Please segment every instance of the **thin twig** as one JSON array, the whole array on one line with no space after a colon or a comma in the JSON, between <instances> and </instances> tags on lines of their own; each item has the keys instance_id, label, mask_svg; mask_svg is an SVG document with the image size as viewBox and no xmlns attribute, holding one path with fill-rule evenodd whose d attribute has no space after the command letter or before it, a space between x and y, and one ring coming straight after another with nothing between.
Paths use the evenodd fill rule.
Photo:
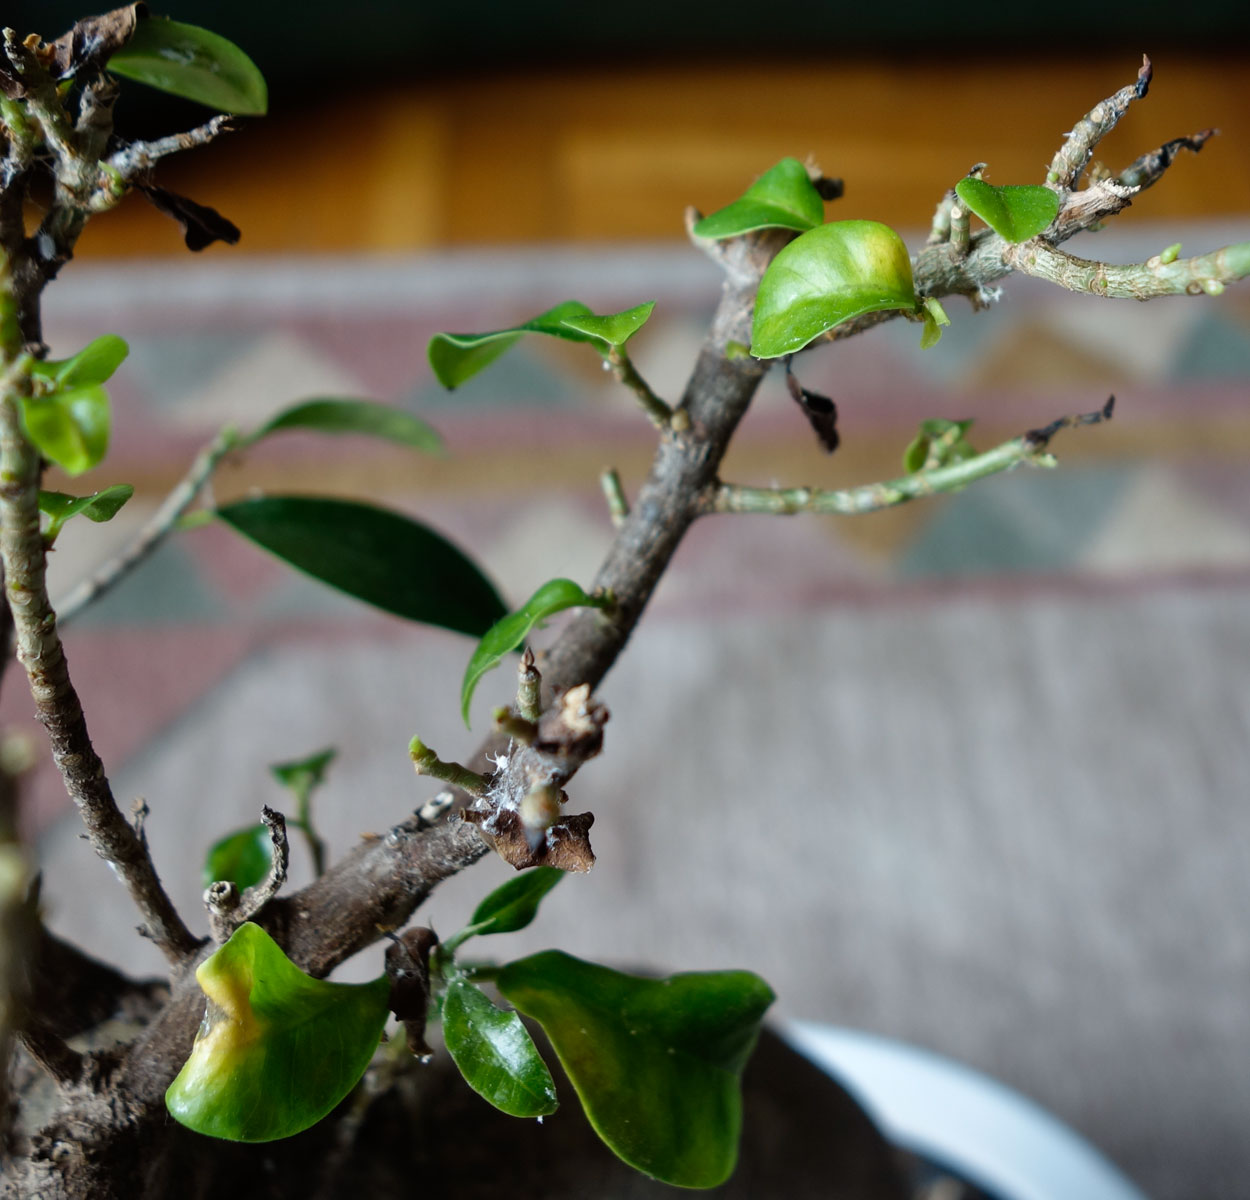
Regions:
<instances>
[{"instance_id":1,"label":"thin twig","mask_svg":"<svg viewBox=\"0 0 1250 1200\"><path fill-rule=\"evenodd\" d=\"M780 515L807 513L858 515L894 507L921 497L960 490L976 480L1007 471L1025 463L1046 467L1056 466L1054 458L1044 452L1052 437L1062 429L1109 420L1115 403L1112 397L1101 411L1062 418L1042 429L1032 430L989 451L954 464L923 470L900 478L849 489L829 490L806 488L762 488L720 483L706 489L703 510L710 513L750 513Z\"/></svg>"},{"instance_id":2,"label":"thin twig","mask_svg":"<svg viewBox=\"0 0 1250 1200\"><path fill-rule=\"evenodd\" d=\"M1144 190L1150 187L1160 179L1182 149L1197 153L1209 139L1219 131L1212 129L1207 129L1190 136L1173 139L1155 150L1141 156L1118 174L1117 181L1122 185Z\"/></svg>"},{"instance_id":3,"label":"thin twig","mask_svg":"<svg viewBox=\"0 0 1250 1200\"><path fill-rule=\"evenodd\" d=\"M1055 156L1046 177L1046 183L1064 190L1075 188L1095 147L1110 132L1123 116L1132 102L1146 96L1152 77L1152 66L1149 58L1143 54L1143 62L1135 81L1099 103L1076 124Z\"/></svg>"},{"instance_id":4,"label":"thin twig","mask_svg":"<svg viewBox=\"0 0 1250 1200\"><path fill-rule=\"evenodd\" d=\"M63 1088L73 1087L83 1078L84 1056L71 1048L56 1034L37 1019L29 1021L19 1032L18 1038L25 1050L44 1072Z\"/></svg>"},{"instance_id":5,"label":"thin twig","mask_svg":"<svg viewBox=\"0 0 1250 1200\"><path fill-rule=\"evenodd\" d=\"M447 762L442 760L415 735L410 741L409 754L417 774L439 779L474 796L484 796L488 783L486 777L455 762Z\"/></svg>"},{"instance_id":6,"label":"thin twig","mask_svg":"<svg viewBox=\"0 0 1250 1200\"><path fill-rule=\"evenodd\" d=\"M59 621L63 625L74 619L81 611L112 588L131 571L147 559L171 533L179 519L194 501L221 461L239 444L239 434L231 427L222 430L212 442L200 452L186 476L170 493L157 511L132 542L116 556L105 563L89 578L81 582L55 605Z\"/></svg>"},{"instance_id":7,"label":"thin twig","mask_svg":"<svg viewBox=\"0 0 1250 1200\"><path fill-rule=\"evenodd\" d=\"M655 394L636 369L624 346L611 346L605 359L616 378L634 393L644 413L657 429L666 430L670 427L674 413L669 405Z\"/></svg>"},{"instance_id":8,"label":"thin twig","mask_svg":"<svg viewBox=\"0 0 1250 1200\"><path fill-rule=\"evenodd\" d=\"M524 651L518 667L517 710L521 718L532 723L536 723L541 715L540 695L542 678L535 664L535 657L532 649L527 646Z\"/></svg>"},{"instance_id":9,"label":"thin twig","mask_svg":"<svg viewBox=\"0 0 1250 1200\"><path fill-rule=\"evenodd\" d=\"M113 153L107 160L107 164L127 181L153 166L159 160L172 154L208 144L224 133L232 132L239 127L237 119L227 115L218 115L196 128L151 141L136 141Z\"/></svg>"}]
</instances>

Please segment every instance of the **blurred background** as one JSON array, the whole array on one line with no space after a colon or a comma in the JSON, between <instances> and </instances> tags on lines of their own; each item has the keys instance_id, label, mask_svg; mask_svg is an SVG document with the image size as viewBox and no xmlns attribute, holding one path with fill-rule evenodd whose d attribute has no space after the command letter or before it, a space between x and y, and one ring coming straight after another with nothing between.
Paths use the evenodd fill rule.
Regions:
<instances>
[{"instance_id":1,"label":"blurred background","mask_svg":"<svg viewBox=\"0 0 1250 1200\"><path fill-rule=\"evenodd\" d=\"M1117 395L1116 420L1057 440L1058 472L1019 471L948 498L859 519L713 517L696 526L602 696L613 712L605 757L577 778L571 805L596 812L597 869L553 892L539 923L502 952L546 947L661 969L750 966L774 983L781 1012L899 1036L986 1070L1069 1120L1155 1197L1241 1197L1250 1188L1243 1115L1250 1110L1250 872L1250 621L1250 294L1112 304L1015 278L985 314L954 300L941 346L921 354L917 329L900 321L801 361L803 382L837 399L844 446L827 459L777 378L767 378L724 469L732 481L839 487L893 476L920 419L972 417L979 448ZM615 465L632 495L652 455L652 431L586 348L532 339L452 396L436 387L423 356L431 332L505 328L573 295L603 312L657 299L655 315L630 350L658 393L677 399L719 292L718 270L683 239L683 208L718 209L783 156L810 156L847 186L828 216L886 220L918 248L941 194L979 160L995 183L1037 182L1072 123L1154 59L1155 83L1096 154L1112 170L1168 140L1216 125L1218 135L1073 253L1129 263L1181 240L1188 255L1250 238L1250 46L1240 5L1157 5L1084 13L1074 35L1021 10L961 28L943 8L772 5L762 30L756 6L476 5L472 12L396 3L285 6L187 1L169 15L223 32L252 54L271 82L272 115L158 170L158 183L217 208L244 231L240 244L189 256L174 225L137 198L94 222L45 301L46 338L59 356L108 331L132 345L114 385L116 444L104 466L66 491L130 481L137 495L110 525L70 524L53 555L54 595L131 537L223 422L252 426L294 399L321 394L370 396L413 408L443 432L451 453L438 461L354 440L276 439L218 474L217 500L259 489L367 497L419 516L469 548L514 602L555 574L588 584L612 536L597 475ZM295 575L217 527L183 534L65 631L71 667L120 801L146 796L156 859L185 913L197 913L203 847L283 798L265 766L338 745L318 820L338 850L402 817L431 793L413 780L404 747L416 731L445 757L469 756L490 706L508 698L506 671L483 681L470 736L456 714L467 642L369 612ZM118 889L104 890L56 778L37 772L27 791L52 927L140 970L160 971ZM151 136L198 123L206 114L130 86L118 114L123 135ZM506 869L492 861L439 890L424 914L448 933ZM5 23L55 37L82 10L46 0L7 5ZM30 729L28 700L10 675L1 710L8 728Z\"/></svg>"}]
</instances>

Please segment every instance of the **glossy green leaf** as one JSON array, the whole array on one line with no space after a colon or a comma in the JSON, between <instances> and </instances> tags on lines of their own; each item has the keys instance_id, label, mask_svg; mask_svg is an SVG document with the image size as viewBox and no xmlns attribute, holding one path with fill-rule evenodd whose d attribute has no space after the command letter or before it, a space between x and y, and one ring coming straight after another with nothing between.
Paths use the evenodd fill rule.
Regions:
<instances>
[{"instance_id":1,"label":"glossy green leaf","mask_svg":"<svg viewBox=\"0 0 1250 1200\"><path fill-rule=\"evenodd\" d=\"M536 333L597 345L603 352L616 336L625 341L646 321L654 302L601 318L579 300L567 300L516 327L477 334L437 333L430 341L427 352L430 365L439 382L448 389L454 389L495 361L525 334ZM585 331L568 322L581 322L590 317L603 324Z\"/></svg>"},{"instance_id":2,"label":"glossy green leaf","mask_svg":"<svg viewBox=\"0 0 1250 1200\"><path fill-rule=\"evenodd\" d=\"M428 424L404 410L394 406L365 400L338 398L315 398L299 403L278 414L248 438L245 444L253 444L276 433L289 430L306 430L329 434L362 434L408 446L432 454L442 454L443 448L442 439Z\"/></svg>"},{"instance_id":3,"label":"glossy green leaf","mask_svg":"<svg viewBox=\"0 0 1250 1200\"><path fill-rule=\"evenodd\" d=\"M477 936L511 932L525 928L533 921L543 898L563 879L566 873L556 868L540 866L524 871L494 890L480 902L472 915L469 926Z\"/></svg>"},{"instance_id":4,"label":"glossy green leaf","mask_svg":"<svg viewBox=\"0 0 1250 1200\"><path fill-rule=\"evenodd\" d=\"M452 979L443 998L441 1012L444 1039L453 1061L472 1089L497 1108L516 1117L537 1117L555 1112L558 1106L554 1082L517 1013L499 1010L477 986L461 979Z\"/></svg>"},{"instance_id":5,"label":"glossy green leaf","mask_svg":"<svg viewBox=\"0 0 1250 1200\"><path fill-rule=\"evenodd\" d=\"M49 517L49 523L44 535L48 544L54 542L64 524L73 517L81 515L96 523L108 522L133 495L133 485L118 484L87 496L79 497L56 491L40 491L38 500L40 511Z\"/></svg>"},{"instance_id":6,"label":"glossy green leaf","mask_svg":"<svg viewBox=\"0 0 1250 1200\"><path fill-rule=\"evenodd\" d=\"M725 239L763 228L776 227L805 231L818 227L824 219L824 204L805 167L795 158L786 158L759 177L738 200L702 219L693 228L694 236L710 239Z\"/></svg>"},{"instance_id":7,"label":"glossy green leaf","mask_svg":"<svg viewBox=\"0 0 1250 1200\"><path fill-rule=\"evenodd\" d=\"M874 221L856 220L828 223L801 235L778 253L766 271L759 286L753 321L751 354L762 359L794 353L834 326L865 313L894 309L914 311L917 307L909 255L900 237L889 227Z\"/></svg>"},{"instance_id":8,"label":"glossy green leaf","mask_svg":"<svg viewBox=\"0 0 1250 1200\"><path fill-rule=\"evenodd\" d=\"M217 881L232 881L241 891L260 882L268 873L272 859L272 843L268 828L261 823L231 833L214 844L207 853L202 873L204 888Z\"/></svg>"},{"instance_id":9,"label":"glossy green leaf","mask_svg":"<svg viewBox=\"0 0 1250 1200\"><path fill-rule=\"evenodd\" d=\"M475 687L482 676L499 664L503 657L521 645L534 627L552 615L570 608L588 606L602 608L608 603L603 599L590 596L571 580L559 578L550 581L540 587L521 609L502 618L485 633L468 663L462 685L462 715L468 727L470 704Z\"/></svg>"},{"instance_id":10,"label":"glossy green leaf","mask_svg":"<svg viewBox=\"0 0 1250 1200\"><path fill-rule=\"evenodd\" d=\"M196 977L209 1002L189 1059L166 1092L167 1109L182 1124L202 1134L241 1142L264 1142L297 1134L325 1116L344 1098L364 1073L377 1047L388 1013L389 981L384 975L366 984L349 985L313 979L298 969L260 926L247 922L196 970Z\"/></svg>"},{"instance_id":11,"label":"glossy green leaf","mask_svg":"<svg viewBox=\"0 0 1250 1200\"><path fill-rule=\"evenodd\" d=\"M562 323L568 328L601 340L609 346L619 347L628 342L646 322L655 306L655 301L650 301L615 314L602 315L590 314L566 316Z\"/></svg>"},{"instance_id":12,"label":"glossy green leaf","mask_svg":"<svg viewBox=\"0 0 1250 1200\"><path fill-rule=\"evenodd\" d=\"M944 419L927 419L921 423L918 433L906 450L904 456L904 469L909 473L946 466L975 457L977 452L965 437L967 430L973 425L973 420L955 421Z\"/></svg>"},{"instance_id":13,"label":"glossy green leaf","mask_svg":"<svg viewBox=\"0 0 1250 1200\"><path fill-rule=\"evenodd\" d=\"M261 547L305 573L360 600L408 619L480 637L506 610L493 586L462 552L436 532L396 512L366 504L326 497L275 496L246 499L216 509L216 516Z\"/></svg>"},{"instance_id":14,"label":"glossy green leaf","mask_svg":"<svg viewBox=\"0 0 1250 1200\"><path fill-rule=\"evenodd\" d=\"M328 748L302 759L278 764L270 764L270 772L279 783L295 792L304 792L319 786L324 782L325 774L330 764L337 756L337 748Z\"/></svg>"},{"instance_id":15,"label":"glossy green leaf","mask_svg":"<svg viewBox=\"0 0 1250 1200\"><path fill-rule=\"evenodd\" d=\"M110 72L229 114L260 115L267 111L267 84L253 61L234 43L206 29L161 18L150 17L139 21L127 45L111 56L106 65Z\"/></svg>"},{"instance_id":16,"label":"glossy green leaf","mask_svg":"<svg viewBox=\"0 0 1250 1200\"><path fill-rule=\"evenodd\" d=\"M36 361L32 367L32 374L47 380L50 387L62 390L69 390L102 384L108 381L128 355L129 345L118 335L105 335L94 340L76 354L65 360Z\"/></svg>"},{"instance_id":17,"label":"glossy green leaf","mask_svg":"<svg viewBox=\"0 0 1250 1200\"><path fill-rule=\"evenodd\" d=\"M687 973L660 980L631 976L549 950L506 965L497 978L498 989L518 1010L540 1023L576 1089L590 1122L607 1145L622 1159L644 1173L677 1186L709 1188L729 1178L735 1164L742 1117L740 1076L757 1038L760 1022L775 995L759 976L741 971Z\"/></svg>"},{"instance_id":18,"label":"glossy green leaf","mask_svg":"<svg viewBox=\"0 0 1250 1200\"><path fill-rule=\"evenodd\" d=\"M1017 185L996 186L970 176L959 181L955 189L960 200L975 214L1008 242L1019 243L1036 236L1048 227L1058 213L1060 202L1057 192L1041 185Z\"/></svg>"},{"instance_id":19,"label":"glossy green leaf","mask_svg":"<svg viewBox=\"0 0 1250 1200\"><path fill-rule=\"evenodd\" d=\"M22 422L30 441L44 457L60 466L70 475L77 475L97 465L108 451L111 422L109 399L103 386L92 385L36 398L23 399L21 403Z\"/></svg>"}]
</instances>

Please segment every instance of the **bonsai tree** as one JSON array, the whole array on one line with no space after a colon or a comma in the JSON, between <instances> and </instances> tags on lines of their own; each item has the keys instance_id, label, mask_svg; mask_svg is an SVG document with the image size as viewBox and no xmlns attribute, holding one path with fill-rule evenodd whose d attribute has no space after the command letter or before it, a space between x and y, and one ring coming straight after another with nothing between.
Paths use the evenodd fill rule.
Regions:
<instances>
[{"instance_id":1,"label":"bonsai tree","mask_svg":"<svg viewBox=\"0 0 1250 1200\"><path fill-rule=\"evenodd\" d=\"M940 197L927 242L913 254L885 224L824 219L842 184L791 158L767 168L736 202L707 217L687 212L690 241L724 268L725 288L683 395L661 398L632 364L627 345L644 330L653 302L604 315L571 298L501 330L439 334L428 347L433 374L450 389L496 363L521 337L555 337L601 357L655 429L654 463L631 503L615 472L602 479L617 535L594 580L552 579L513 609L466 552L424 524L374 505L310 496L267 496L193 508L220 462L288 429L372 434L425 452L439 445L433 429L391 405L329 397L300 400L251 430L226 429L203 451L138 540L53 611L44 577L48 552L69 519L109 520L132 494L123 482L83 496L45 487L51 465L71 478L103 462L111 435L107 383L128 347L107 332L70 357L50 361L40 325L43 291L71 258L84 224L137 192L178 221L190 250L240 236L228 219L154 181L161 159L210 142L266 108L265 83L243 51L205 30L155 18L133 5L85 21L51 42L5 29L0 74L0 497L9 687L26 686L90 845L128 889L147 936L169 962L167 981L136 981L54 936L41 922L37 879L16 841L14 771L0 773L0 1071L5 1195L168 1195L179 1178L293 1196L334 1163L350 1159L365 1114L425 1071L427 1021L434 1020L468 1088L513 1117L554 1113L558 1089L528 1030L541 1027L594 1129L613 1152L643 1173L679 1186L715 1187L732 1174L742 1117L739 1080L773 993L756 975L730 970L644 979L551 951L500 964L476 958L482 939L527 926L549 889L592 864L591 814L571 812L570 784L603 744L607 710L597 694L690 526L711 513L867 514L1020 467L1054 467L1051 444L1061 432L1110 419L1114 408L1063 416L986 450L974 448L968 421L926 420L905 452L897 477L844 490L746 486L721 477L721 463L762 379L775 364L824 449L839 448L836 405L800 382L799 357L898 318L915 322L922 346L937 346L954 296L959 319L994 303L1002 280L1016 271L1112 299L1219 293L1250 270L1250 243L1182 259L1177 245L1129 267L1077 259L1061 248L1073 234L1102 225L1163 177L1181 150L1200 150L1209 130L1153 148L1118 173L1089 170L1094 147L1151 85L1151 64L1072 126L1042 180L998 187L979 164ZM460 707L468 725L477 681L520 649L516 695L467 764L449 760L414 735L408 749L415 771L441 787L387 831L336 857L318 836L310 803L333 752L274 766L294 805L206 847L204 914L175 911L144 839L145 805L121 812L73 685L59 627L180 528L216 520L327 584L400 616L468 635ZM123 79L209 104L222 114L176 136L130 144L115 137L111 112ZM444 939L409 922L437 885L494 852L521 873L483 899L466 927ZM306 841L317 874L309 886L284 894L291 833ZM134 1031L121 1045L70 1042L121 1012ZM271 1179L251 1142L294 1146L291 1173ZM350 986L326 978L360 952L374 956L376 978ZM572 614L541 658L526 646L534 629L559 612Z\"/></svg>"}]
</instances>

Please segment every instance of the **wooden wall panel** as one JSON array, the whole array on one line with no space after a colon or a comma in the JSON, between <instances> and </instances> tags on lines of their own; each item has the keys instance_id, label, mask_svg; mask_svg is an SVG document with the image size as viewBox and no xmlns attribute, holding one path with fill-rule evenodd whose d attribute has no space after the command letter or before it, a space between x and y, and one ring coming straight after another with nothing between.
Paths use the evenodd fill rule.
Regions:
<instances>
[{"instance_id":1,"label":"wooden wall panel","mask_svg":"<svg viewBox=\"0 0 1250 1200\"><path fill-rule=\"evenodd\" d=\"M1038 181L1065 129L1097 100L1133 78L1138 60L1128 53L1062 62L884 60L791 65L662 66L457 79L426 88L383 92L293 118L262 122L162 170L161 182L223 209L246 233L236 253L411 250L453 245L680 237L682 208L693 202L708 212L736 196L750 179L785 155L813 155L828 173L844 175L848 191L837 212L847 217L872 217L911 229L925 224L939 195L977 159L988 160L993 182ZM1186 154L1159 188L1142 197L1127 219L1222 216L1250 211L1250 104L1245 87L1248 59L1161 55L1157 60L1154 86L1104 145L1107 163L1118 168L1146 149L1213 124L1223 131L1197 159ZM174 230L139 201L89 227L81 252L92 255L176 254L181 250Z\"/></svg>"}]
</instances>

